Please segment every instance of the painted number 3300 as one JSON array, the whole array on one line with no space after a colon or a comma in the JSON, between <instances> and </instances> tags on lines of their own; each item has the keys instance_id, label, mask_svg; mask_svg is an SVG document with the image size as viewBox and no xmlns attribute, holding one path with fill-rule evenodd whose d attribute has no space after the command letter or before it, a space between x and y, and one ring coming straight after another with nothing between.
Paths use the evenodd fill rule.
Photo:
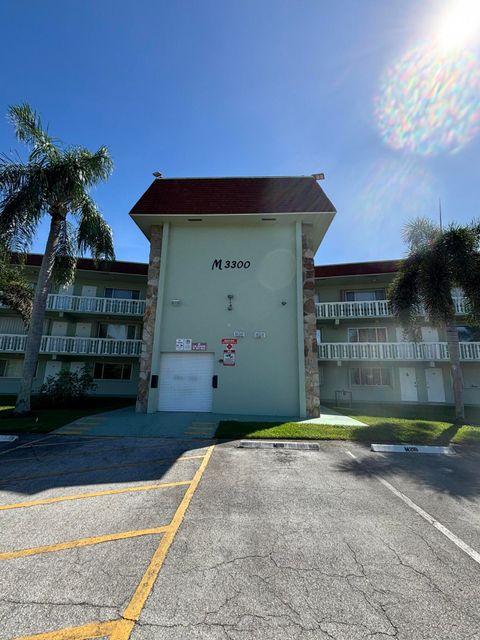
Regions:
<instances>
[{"instance_id":1,"label":"painted number 3300","mask_svg":"<svg viewBox=\"0 0 480 640\"><path fill-rule=\"evenodd\" d=\"M217 269L221 270L226 269L248 269L251 264L248 260L244 261L240 260L231 260L215 259L212 264L212 270Z\"/></svg>"}]
</instances>

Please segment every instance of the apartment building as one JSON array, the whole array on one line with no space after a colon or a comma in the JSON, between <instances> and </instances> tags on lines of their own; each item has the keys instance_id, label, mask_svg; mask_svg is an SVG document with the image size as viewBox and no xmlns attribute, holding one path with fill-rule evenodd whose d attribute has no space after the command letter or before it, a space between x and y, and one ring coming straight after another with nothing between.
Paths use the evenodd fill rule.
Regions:
<instances>
[{"instance_id":1,"label":"apartment building","mask_svg":"<svg viewBox=\"0 0 480 640\"><path fill-rule=\"evenodd\" d=\"M331 403L339 402L412 403L442 403L453 404L453 393L445 332L425 324L421 329L421 341L413 342L406 336L392 313L387 297L387 290L399 267L399 260L316 266L316 294L317 339L319 351L320 391L322 402ZM453 291L454 295L465 389L465 404L480 405L480 328L467 324L467 307L461 291Z\"/></svg>"},{"instance_id":2,"label":"apartment building","mask_svg":"<svg viewBox=\"0 0 480 640\"><path fill-rule=\"evenodd\" d=\"M424 323L421 342L410 342L392 316L386 290L398 269L398 261L313 266L313 257L336 211L314 178L163 179L156 180L131 210L131 216L151 243L149 265L119 261L98 267L90 260L80 258L73 286L53 289L49 295L40 356L33 389L37 391L48 376L62 369L75 370L88 364L97 385L96 394L137 398L137 410L150 412L169 410L292 416L314 415L321 401L327 404L358 402L393 403L453 403L446 335ZM18 388L26 339L23 322L11 309L0 308L0 394L15 394ZM465 301L457 290L455 296L465 387L465 404L480 405L480 329L468 325ZM31 254L27 262L28 275L34 284L42 256Z\"/></svg>"},{"instance_id":3,"label":"apartment building","mask_svg":"<svg viewBox=\"0 0 480 640\"><path fill-rule=\"evenodd\" d=\"M141 351L142 325L144 311L147 279L147 265L117 261L97 268L91 259L79 259L74 285L62 288L54 287L48 297L44 331L34 383L34 391L38 391L48 376L54 375L62 369L75 371L88 364L97 385L96 394L108 396L115 395L135 397L138 384L139 356ZM26 338L26 332L21 318L4 305L0 310L0 394L15 394L18 389ZM34 285L41 262L42 255L30 254L27 261L27 275Z\"/></svg>"},{"instance_id":4,"label":"apartment building","mask_svg":"<svg viewBox=\"0 0 480 640\"><path fill-rule=\"evenodd\" d=\"M315 266L315 285L320 394L323 404L355 402L402 403L453 403L451 379L446 338L443 332L426 325L422 328L422 342L414 343L406 340L400 327L392 315L385 292L399 265L398 260ZM57 289L49 295L47 316L34 389L38 390L48 375L53 375L62 368L75 370L88 363L97 384L96 394L125 396L135 398L137 394L143 318L147 283L147 264L117 262L99 271L90 260L80 260L74 285L68 289ZM0 394L14 394L18 390L26 334L21 319L5 306L0 311ZM480 406L480 329L467 324L466 305L459 291L455 297L467 404ZM41 261L41 255L29 255L28 270L33 283Z\"/></svg>"}]
</instances>

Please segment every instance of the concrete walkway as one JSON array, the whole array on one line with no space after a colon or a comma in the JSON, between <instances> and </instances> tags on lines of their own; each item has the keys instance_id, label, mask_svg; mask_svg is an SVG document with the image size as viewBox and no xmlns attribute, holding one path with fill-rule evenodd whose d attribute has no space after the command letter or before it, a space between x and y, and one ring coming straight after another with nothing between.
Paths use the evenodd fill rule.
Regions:
<instances>
[{"instance_id":1,"label":"concrete walkway","mask_svg":"<svg viewBox=\"0 0 480 640\"><path fill-rule=\"evenodd\" d=\"M265 422L290 422L297 421L303 424L326 424L340 426L365 426L360 422L352 418L339 414L332 410L325 407L321 407L321 416L315 419L301 420L297 417L285 416L267 416L209 413L161 412L149 414L143 414L135 413L134 406L84 417L59 429L55 433L62 435L110 436L151 437L170 437L212 439L221 420L230 420L248 422L260 421Z\"/></svg>"},{"instance_id":2,"label":"concrete walkway","mask_svg":"<svg viewBox=\"0 0 480 640\"><path fill-rule=\"evenodd\" d=\"M332 409L321 405L320 412L320 417L316 418L312 418L305 420L300 420L300 424L319 424L337 426L368 426L362 422L351 417L340 414Z\"/></svg>"}]
</instances>

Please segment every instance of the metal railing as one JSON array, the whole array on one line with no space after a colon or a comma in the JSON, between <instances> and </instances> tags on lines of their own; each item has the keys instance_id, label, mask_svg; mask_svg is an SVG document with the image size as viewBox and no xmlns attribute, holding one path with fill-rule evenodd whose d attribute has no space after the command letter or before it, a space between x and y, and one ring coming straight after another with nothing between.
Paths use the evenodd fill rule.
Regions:
<instances>
[{"instance_id":1,"label":"metal railing","mask_svg":"<svg viewBox=\"0 0 480 640\"><path fill-rule=\"evenodd\" d=\"M140 355L142 343L142 340L121 340L98 338L92 338L61 336L43 336L41 340L40 352L47 354L99 355L104 356L121 356L136 357ZM26 339L26 335L1 334L0 337L0 352L5 353L22 353L25 349Z\"/></svg>"},{"instance_id":2,"label":"metal railing","mask_svg":"<svg viewBox=\"0 0 480 640\"><path fill-rule=\"evenodd\" d=\"M394 317L389 300L378 300L376 301L338 302L332 302L316 303L316 315L317 319L341 319ZM468 306L467 299L462 297L453 297L456 315L464 315L468 314Z\"/></svg>"},{"instance_id":3,"label":"metal railing","mask_svg":"<svg viewBox=\"0 0 480 640\"><path fill-rule=\"evenodd\" d=\"M92 297L69 295L53 294L49 294L47 300L47 310L54 311L65 311L81 313L96 314L136 315L143 315L145 310L145 300L122 299L112 298Z\"/></svg>"},{"instance_id":4,"label":"metal railing","mask_svg":"<svg viewBox=\"0 0 480 640\"><path fill-rule=\"evenodd\" d=\"M392 342L388 343L319 343L319 360L390 360L403 361L407 360L414 361L449 361L449 355L448 346L446 342ZM460 342L460 356L462 361L473 361L480 360L480 342Z\"/></svg>"}]
</instances>

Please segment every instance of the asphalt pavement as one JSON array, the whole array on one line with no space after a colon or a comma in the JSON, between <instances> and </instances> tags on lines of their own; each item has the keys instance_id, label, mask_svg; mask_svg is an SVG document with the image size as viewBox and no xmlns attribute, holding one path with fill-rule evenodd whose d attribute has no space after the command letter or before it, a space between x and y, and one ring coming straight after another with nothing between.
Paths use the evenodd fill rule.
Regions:
<instances>
[{"instance_id":1,"label":"asphalt pavement","mask_svg":"<svg viewBox=\"0 0 480 640\"><path fill-rule=\"evenodd\" d=\"M480 453L466 449L453 456L402 454L379 455L353 443L320 443L319 451L238 448L238 443L220 443L211 448L206 440L180 440L164 438L94 438L59 435L28 438L0 447L0 640L34 636L39 640L84 640L95 637L116 640L323 639L480 639Z\"/></svg>"}]
</instances>

